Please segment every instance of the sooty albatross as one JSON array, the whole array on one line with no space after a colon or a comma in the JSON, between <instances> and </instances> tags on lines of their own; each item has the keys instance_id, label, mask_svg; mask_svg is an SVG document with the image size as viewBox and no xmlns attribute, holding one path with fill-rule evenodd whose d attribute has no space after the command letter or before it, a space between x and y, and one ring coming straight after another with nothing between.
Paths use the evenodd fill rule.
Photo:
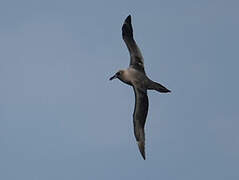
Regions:
<instances>
[{"instance_id":1,"label":"sooty albatross","mask_svg":"<svg viewBox=\"0 0 239 180\"><path fill-rule=\"evenodd\" d=\"M119 70L115 75L110 78L110 80L117 78L123 82L133 87L135 95L135 104L133 116L134 132L135 137L138 144L138 147L144 160L145 158L145 137L144 128L148 111L149 101L148 102L147 90L155 90L161 93L167 93L172 92L162 85L149 79L146 74L144 68L144 60L139 48L136 43L133 36L133 30L131 22L131 16L129 15L125 20L122 29L122 36L125 43L129 51L130 55L130 63L128 68L123 70Z\"/></svg>"}]
</instances>

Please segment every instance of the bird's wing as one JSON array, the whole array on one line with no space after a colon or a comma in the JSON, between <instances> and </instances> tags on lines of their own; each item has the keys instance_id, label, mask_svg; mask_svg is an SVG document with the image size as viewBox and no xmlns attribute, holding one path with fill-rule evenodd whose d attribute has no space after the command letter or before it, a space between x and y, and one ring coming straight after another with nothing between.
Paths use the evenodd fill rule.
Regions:
<instances>
[{"instance_id":1,"label":"bird's wing","mask_svg":"<svg viewBox=\"0 0 239 180\"><path fill-rule=\"evenodd\" d=\"M145 137L144 128L148 111L149 101L148 102L147 90L145 89L140 88L136 86L133 86L135 95L135 104L133 116L134 131L135 137L137 141L140 152L144 159L145 159Z\"/></svg>"},{"instance_id":2,"label":"bird's wing","mask_svg":"<svg viewBox=\"0 0 239 180\"><path fill-rule=\"evenodd\" d=\"M124 42L125 42L130 54L130 67L134 68L144 73L145 75L144 64L144 60L139 48L136 43L133 37L133 30L131 22L131 16L129 15L124 22L123 26L122 27L122 35Z\"/></svg>"}]
</instances>

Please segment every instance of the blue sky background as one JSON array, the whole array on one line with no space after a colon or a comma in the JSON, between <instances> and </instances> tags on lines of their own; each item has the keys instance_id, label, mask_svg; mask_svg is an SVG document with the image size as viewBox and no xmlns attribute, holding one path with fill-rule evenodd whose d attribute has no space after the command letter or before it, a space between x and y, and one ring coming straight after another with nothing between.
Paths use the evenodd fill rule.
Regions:
<instances>
[{"instance_id":1,"label":"blue sky background","mask_svg":"<svg viewBox=\"0 0 239 180\"><path fill-rule=\"evenodd\" d=\"M239 180L239 118L239 95L238 71L239 63L239 10L239 2L235 0L211 0L191 1L187 0L133 1L124 0L118 1L89 1L35 0L7 1L1 0L0 5L0 154L0 180L75 180L110 179L119 180L124 179L203 180ZM172 94L161 94L149 91L150 107L146 125L146 152L147 160L143 161L138 151L133 132L132 116L134 105L134 94L132 88L116 80L111 82L107 79L119 69L126 68L129 62L128 51L121 37L121 26L128 13L132 15L135 38L144 55L146 71L149 76L172 90Z\"/></svg>"}]
</instances>

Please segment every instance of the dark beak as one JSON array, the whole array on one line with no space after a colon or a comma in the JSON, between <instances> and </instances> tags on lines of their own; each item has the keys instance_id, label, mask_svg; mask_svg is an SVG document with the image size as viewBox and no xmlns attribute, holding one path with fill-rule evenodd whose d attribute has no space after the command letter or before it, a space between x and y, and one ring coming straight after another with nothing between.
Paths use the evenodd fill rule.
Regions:
<instances>
[{"instance_id":1,"label":"dark beak","mask_svg":"<svg viewBox=\"0 0 239 180\"><path fill-rule=\"evenodd\" d=\"M113 80L113 79L117 78L116 74L109 79L109 80Z\"/></svg>"}]
</instances>

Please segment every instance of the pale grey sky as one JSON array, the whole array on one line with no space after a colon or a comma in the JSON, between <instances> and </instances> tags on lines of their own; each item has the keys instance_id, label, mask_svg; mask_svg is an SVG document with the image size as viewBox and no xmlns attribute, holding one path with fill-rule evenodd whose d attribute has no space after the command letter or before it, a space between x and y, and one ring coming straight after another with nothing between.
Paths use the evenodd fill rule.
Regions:
<instances>
[{"instance_id":1,"label":"pale grey sky","mask_svg":"<svg viewBox=\"0 0 239 180\"><path fill-rule=\"evenodd\" d=\"M54 1L50 0L32 1L28 0L16 1L0 1L0 100L0 180L29 180L110 179L119 180L123 179L206 180L237 180L239 176L238 168L239 160L239 128L238 114L239 100L238 96L239 88L238 80L239 54L239 20L239 1L227 0L210 0L192 1L186 0L134 1L73 1ZM161 83L172 90L172 94L160 94L156 92L149 92L150 104L146 127L146 152L147 160L143 161L138 151L133 132L132 116L134 105L134 94L132 89L118 81L107 81L118 69L127 68L129 61L128 51L121 37L121 26L124 20L131 13L136 40L143 53L147 73L152 79Z\"/></svg>"}]
</instances>

